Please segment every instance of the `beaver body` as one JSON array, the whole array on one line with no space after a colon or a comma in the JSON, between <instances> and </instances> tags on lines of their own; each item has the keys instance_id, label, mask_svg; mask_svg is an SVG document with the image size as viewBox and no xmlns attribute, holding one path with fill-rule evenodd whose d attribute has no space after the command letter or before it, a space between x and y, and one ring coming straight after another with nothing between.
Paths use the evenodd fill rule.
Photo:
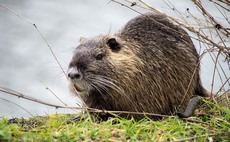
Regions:
<instances>
[{"instance_id":1,"label":"beaver body","mask_svg":"<svg viewBox=\"0 0 230 142\"><path fill-rule=\"evenodd\" d=\"M137 17L129 21L119 33L111 34L101 35L81 40L79 46L75 49L74 54L69 66L68 76L72 81L76 89L76 93L79 93L86 105L91 108L121 111L144 112L161 114L165 114L169 115L179 111L184 111L190 99L194 96L207 96L206 90L202 87L199 75L199 56L188 34L181 28L170 22L165 16L151 13L148 13ZM138 119L144 116L136 115L132 116Z\"/></svg>"}]
</instances>

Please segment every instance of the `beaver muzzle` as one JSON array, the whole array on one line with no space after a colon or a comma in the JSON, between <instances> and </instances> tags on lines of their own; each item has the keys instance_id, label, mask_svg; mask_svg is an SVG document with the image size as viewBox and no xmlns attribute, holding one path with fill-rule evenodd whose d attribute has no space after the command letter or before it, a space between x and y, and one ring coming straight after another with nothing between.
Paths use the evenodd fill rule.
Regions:
<instances>
[{"instance_id":1,"label":"beaver muzzle","mask_svg":"<svg viewBox=\"0 0 230 142\"><path fill-rule=\"evenodd\" d=\"M82 87L81 83L80 83L82 79L82 74L76 69L70 68L68 72L68 76L72 83L73 83L73 87L77 90L75 91L82 92L84 91L84 87Z\"/></svg>"}]
</instances>

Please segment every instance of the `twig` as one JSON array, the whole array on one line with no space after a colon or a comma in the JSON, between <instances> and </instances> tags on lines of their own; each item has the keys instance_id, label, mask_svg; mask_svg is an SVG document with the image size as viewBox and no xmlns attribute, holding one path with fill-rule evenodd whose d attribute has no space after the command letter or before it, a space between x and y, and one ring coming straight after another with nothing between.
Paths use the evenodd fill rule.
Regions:
<instances>
[{"instance_id":1,"label":"twig","mask_svg":"<svg viewBox=\"0 0 230 142\"><path fill-rule=\"evenodd\" d=\"M170 27L165 25L160 22L159 22L154 19L150 17L147 17L157 23L165 28L167 28L167 29L172 31L176 33L183 34L185 33L181 33L181 32L171 28ZM134 9L133 8L126 5L116 0L111 0L111 1L121 5L122 6L123 6L141 15L142 15L144 14ZM156 12L166 16L170 18L170 16L169 16L162 12L152 7L152 9L150 9ZM176 19L171 17L172 21L173 20L177 21L177 23L182 23L183 22L178 22L179 20L180 19ZM190 37L194 39L198 40L200 40L196 38L191 36L190 34ZM185 24L181 24L179 25L183 25ZM150 6L149 4L148 6Z\"/></svg>"},{"instance_id":2,"label":"twig","mask_svg":"<svg viewBox=\"0 0 230 142\"><path fill-rule=\"evenodd\" d=\"M210 1L212 2L224 9L230 12L230 9L228 9L220 4L214 1Z\"/></svg>"},{"instance_id":3,"label":"twig","mask_svg":"<svg viewBox=\"0 0 230 142\"><path fill-rule=\"evenodd\" d=\"M227 83L230 79L230 77L228 78L227 79L222 85L218 91L216 93L217 95L220 91L221 93L222 88L226 85L224 84L228 84Z\"/></svg>"},{"instance_id":4,"label":"twig","mask_svg":"<svg viewBox=\"0 0 230 142\"><path fill-rule=\"evenodd\" d=\"M16 111L12 111L7 113L6 113L0 116L0 118L3 118L9 115L10 114L14 113Z\"/></svg>"},{"instance_id":5,"label":"twig","mask_svg":"<svg viewBox=\"0 0 230 142\"><path fill-rule=\"evenodd\" d=\"M164 117L170 117L166 115L165 115L149 113L141 112L137 112L121 111L110 111L97 109L91 108L80 107L76 107L64 106L56 105L42 101L37 99L23 94L15 91L8 88L2 87L0 87L0 91L11 95L16 96L20 98L26 99L37 103L52 107L55 107L56 109L61 108L76 109L89 110L90 112L107 113L115 113L132 114L139 114L155 116Z\"/></svg>"},{"instance_id":6,"label":"twig","mask_svg":"<svg viewBox=\"0 0 230 142\"><path fill-rule=\"evenodd\" d=\"M165 118L171 117L173 116L159 114L144 112L139 112L123 111L116 111L104 110L86 107L78 107L64 106L56 105L45 102L25 95L10 89L3 87L0 86L0 91L17 97L25 99L41 104L48 106L53 107L57 109L59 108L68 109L74 109L85 110L90 112L101 113L108 113L121 114L125 114L142 115L153 116ZM196 120L191 119L187 118L183 118L183 120L191 122L207 124L207 123Z\"/></svg>"},{"instance_id":7,"label":"twig","mask_svg":"<svg viewBox=\"0 0 230 142\"><path fill-rule=\"evenodd\" d=\"M178 140L173 141L175 142L179 142L190 141L204 137L207 137L214 136L219 134L220 135L225 133L215 133L217 134L213 134L203 135L190 137Z\"/></svg>"},{"instance_id":8,"label":"twig","mask_svg":"<svg viewBox=\"0 0 230 142\"><path fill-rule=\"evenodd\" d=\"M224 3L229 6L230 5L230 1L228 0L217 0L219 1L223 3Z\"/></svg>"},{"instance_id":9,"label":"twig","mask_svg":"<svg viewBox=\"0 0 230 142\"><path fill-rule=\"evenodd\" d=\"M12 104L13 104L19 107L28 113L29 115L33 117L33 114L31 113L23 107L17 104L6 99L0 97L0 99Z\"/></svg>"},{"instance_id":10,"label":"twig","mask_svg":"<svg viewBox=\"0 0 230 142\"><path fill-rule=\"evenodd\" d=\"M33 23L22 16L18 14L6 6L5 6L1 4L0 5L0 6L8 10L12 13L18 17L22 19L28 23L32 25L34 25L34 23Z\"/></svg>"},{"instance_id":11,"label":"twig","mask_svg":"<svg viewBox=\"0 0 230 142\"><path fill-rule=\"evenodd\" d=\"M216 60L214 66L214 67L213 71L214 69L213 74L211 86L211 96L210 97L215 101L213 102L217 103L213 95L213 90L215 77L216 67L217 69L216 64L217 66L217 61L221 51L219 51L217 55Z\"/></svg>"},{"instance_id":12,"label":"twig","mask_svg":"<svg viewBox=\"0 0 230 142\"><path fill-rule=\"evenodd\" d=\"M200 62L200 58L197 64L196 63L196 68L194 70L188 85L186 89L185 93L179 105L179 108L183 103L185 98L188 94L190 88L194 80L194 78L197 72L197 67L198 69Z\"/></svg>"},{"instance_id":13,"label":"twig","mask_svg":"<svg viewBox=\"0 0 230 142\"><path fill-rule=\"evenodd\" d=\"M65 102L62 101L50 88L49 90L49 87L43 83L46 88L50 93L51 91L51 94L55 96L63 105L68 106Z\"/></svg>"},{"instance_id":14,"label":"twig","mask_svg":"<svg viewBox=\"0 0 230 142\"><path fill-rule=\"evenodd\" d=\"M144 1L142 0L138 0L145 5L151 10L164 15L166 16L178 24L182 26L192 32L204 39L205 39L206 42L202 41L203 42L209 45L213 46L213 45L217 47L218 49L219 47L219 50L223 51L224 49L229 50L230 50L230 47L223 46L216 43L211 39L204 35L200 34L200 32L196 30L192 27L186 25L179 21L179 20L172 17L168 15L167 15L159 10L153 7ZM143 15L143 14L136 10L120 2L115 0L111 0L111 1L121 5L122 6L123 6L136 12L142 15ZM170 28L167 29L169 29L176 32L177 33L179 32ZM191 36L190 37L195 39L198 40L200 40L196 38ZM162 24L158 22L153 19L151 19L160 24ZM165 26L164 24L163 26Z\"/></svg>"},{"instance_id":15,"label":"twig","mask_svg":"<svg viewBox=\"0 0 230 142\"><path fill-rule=\"evenodd\" d=\"M217 21L215 20L213 16L208 13L202 5L200 1L201 0L194 0L194 3L199 7L203 14L205 14L209 19L215 23L216 26L217 24L220 28L221 29L225 32L226 35L229 35L230 33L229 31L225 30L226 29L222 26L224 25L222 25Z\"/></svg>"},{"instance_id":16,"label":"twig","mask_svg":"<svg viewBox=\"0 0 230 142\"><path fill-rule=\"evenodd\" d=\"M221 51L225 49L227 50L229 49L225 46L222 46L216 43L211 39L210 39L206 36L199 33L200 32L196 30L192 27L190 27L184 24L177 19L174 18L168 15L167 15L159 10L153 7L144 1L142 0L138 0L141 2L152 10L167 16L167 17L171 19L178 24L183 26L183 27L196 34L197 35L198 35L207 41L209 41L205 43L211 45L213 45L220 49Z\"/></svg>"},{"instance_id":17,"label":"twig","mask_svg":"<svg viewBox=\"0 0 230 142\"><path fill-rule=\"evenodd\" d=\"M20 98L26 99L40 104L46 105L51 107L55 107L56 109L61 108L77 109L82 109L84 108L76 107L71 107L56 105L45 102L29 96L25 95L10 89L4 87L0 87L0 91L6 93L10 95L16 96Z\"/></svg>"},{"instance_id":18,"label":"twig","mask_svg":"<svg viewBox=\"0 0 230 142\"><path fill-rule=\"evenodd\" d=\"M230 50L230 47L222 46L214 42L212 39L208 38L208 36L200 34L200 32L196 30L194 30L196 29L190 26L188 26L179 21L179 20L172 17L168 15L167 15L159 10L158 10L145 2L143 0L139 0L142 4L146 5L149 9L167 16L169 18L178 24L189 30L189 31L194 33L198 36L199 36L205 40L200 41L202 42L208 44L206 45L216 46L220 50L224 52L224 50L228 50L226 51L226 58L227 56L228 51L227 53L227 51ZM136 10L122 3L115 0L112 0L112 2L114 2L126 7L127 8L128 8L142 15L143 15L143 14ZM190 37L197 40L200 40L196 38L191 36ZM174 31L174 30L170 28L167 29L172 30ZM153 20L158 23L158 22L153 19L151 20ZM177 33L179 31L175 31ZM160 22L159 24L161 24Z\"/></svg>"}]
</instances>

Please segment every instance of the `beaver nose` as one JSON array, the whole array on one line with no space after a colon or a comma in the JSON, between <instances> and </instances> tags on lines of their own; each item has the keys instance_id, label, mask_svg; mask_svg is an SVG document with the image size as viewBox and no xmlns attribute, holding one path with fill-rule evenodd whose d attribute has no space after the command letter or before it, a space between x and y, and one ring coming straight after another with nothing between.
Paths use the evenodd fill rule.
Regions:
<instances>
[{"instance_id":1,"label":"beaver nose","mask_svg":"<svg viewBox=\"0 0 230 142\"><path fill-rule=\"evenodd\" d=\"M69 70L68 75L68 77L72 80L80 80L82 76L80 72L76 70Z\"/></svg>"},{"instance_id":2,"label":"beaver nose","mask_svg":"<svg viewBox=\"0 0 230 142\"><path fill-rule=\"evenodd\" d=\"M78 79L82 76L78 73L68 73L68 77L73 80L74 79Z\"/></svg>"}]
</instances>

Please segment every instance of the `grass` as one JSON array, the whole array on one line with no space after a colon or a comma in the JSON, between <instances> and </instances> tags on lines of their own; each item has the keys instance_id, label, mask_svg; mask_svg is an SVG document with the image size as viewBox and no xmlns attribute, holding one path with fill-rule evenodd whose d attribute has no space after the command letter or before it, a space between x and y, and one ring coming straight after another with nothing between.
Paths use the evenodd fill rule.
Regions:
<instances>
[{"instance_id":1,"label":"grass","mask_svg":"<svg viewBox=\"0 0 230 142\"><path fill-rule=\"evenodd\" d=\"M205 141L208 139L212 139L216 141L230 141L230 112L229 108L222 107L210 102L205 102L205 104L195 111L195 116L187 120L181 119L175 116L170 117L159 121L154 121L146 117L138 122L133 119L129 120L115 117L103 122L94 121L91 117L85 117L74 123L70 121L75 115L61 114L53 114L41 117L42 116L26 119L2 119L0 122L0 141Z\"/></svg>"}]
</instances>

